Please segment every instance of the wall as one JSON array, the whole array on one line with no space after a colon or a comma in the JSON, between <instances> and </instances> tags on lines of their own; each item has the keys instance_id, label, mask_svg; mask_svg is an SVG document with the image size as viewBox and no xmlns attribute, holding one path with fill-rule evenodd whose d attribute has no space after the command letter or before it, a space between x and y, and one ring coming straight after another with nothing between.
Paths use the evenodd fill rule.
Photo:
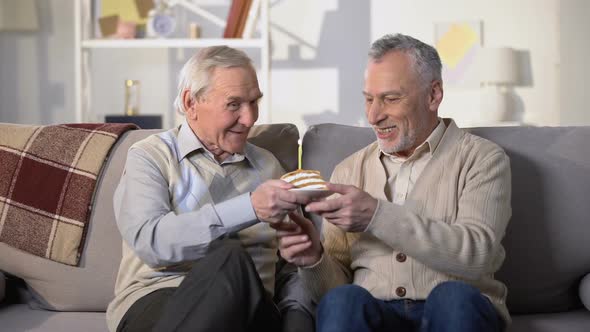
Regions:
<instances>
[{"instance_id":1,"label":"wall","mask_svg":"<svg viewBox=\"0 0 590 332\"><path fill-rule=\"evenodd\" d=\"M372 2L368 1L306 0L290 1L275 1L271 9L273 51L272 56L272 122L294 122L303 132L309 125L325 122L358 125L363 125L365 121L362 95L363 73L367 57L367 51L371 41L370 27Z\"/></svg>"},{"instance_id":2,"label":"wall","mask_svg":"<svg viewBox=\"0 0 590 332\"><path fill-rule=\"evenodd\" d=\"M588 64L590 57L590 44L588 34L590 30L590 21L587 17L590 13L590 1L584 0L560 0L559 19L560 42L559 46L561 63L560 67L559 88L561 96L560 103L560 123L564 125L590 125L590 114L586 102L588 95L587 81L590 76L590 68Z\"/></svg>"},{"instance_id":3,"label":"wall","mask_svg":"<svg viewBox=\"0 0 590 332\"><path fill-rule=\"evenodd\" d=\"M367 49L372 41L388 33L400 32L414 36L430 44L434 44L434 22L443 22L480 20L483 24L483 45L493 47L507 46L518 50L521 73L519 85L511 92L511 106L523 113L524 123L550 125L559 125L558 66L558 0L507 0L485 1L452 0L442 1L430 0L398 1L384 0L362 1L342 1L279 1L272 7L273 41L277 46L273 53L272 103L273 120L296 123L301 129L318 122L332 122L359 125L365 125L361 92ZM440 112L442 116L454 117L463 126L480 125L481 92L479 88L455 88L447 86Z\"/></svg>"},{"instance_id":4,"label":"wall","mask_svg":"<svg viewBox=\"0 0 590 332\"><path fill-rule=\"evenodd\" d=\"M73 61L74 57L73 48L73 22L72 18L73 4L71 0L54 0L50 1L37 1L38 16L40 30L34 32L0 31L0 122L27 123L41 124L71 122L75 121L73 86L74 70Z\"/></svg>"},{"instance_id":5,"label":"wall","mask_svg":"<svg viewBox=\"0 0 590 332\"><path fill-rule=\"evenodd\" d=\"M434 42L434 22L441 22L467 20L481 20L483 24L483 45L492 47L507 46L520 51L524 56L524 66L529 65L532 70L523 74L525 87L515 87L516 106L524 110L524 121L532 124L559 125L558 97L557 93L558 37L557 10L558 0L502 0L488 1L448 0L444 1L428 0L400 1L374 0L372 8L371 37L375 39L386 33L394 31L410 34L430 44ZM468 89L446 88L445 95L440 111L441 115L455 117L460 125L468 126L477 123L480 116L480 90L476 88Z\"/></svg>"},{"instance_id":6,"label":"wall","mask_svg":"<svg viewBox=\"0 0 590 332\"><path fill-rule=\"evenodd\" d=\"M509 46L518 50L527 69L523 69L524 85L514 89L514 103L523 110L525 121L532 124L549 125L580 123L590 124L590 119L582 107L581 73L564 65L559 72L559 49L569 45L562 57L574 57L578 48L572 41L578 39L584 27L583 12L577 8L588 8L586 0L572 0L565 6L558 0L498 0L494 1L450 0L445 1L427 0L382 0L362 1L340 0L272 0L271 5L272 69L271 92L272 122L293 122L303 130L313 123L326 122L365 125L361 92L366 55L370 42L386 33L399 32L413 35L429 43L434 41L434 23L462 20L482 20L485 46ZM73 101L73 4L71 0L38 1L41 30L33 33L0 32L0 121L26 123L74 122ZM177 71L192 50L186 50L183 55L174 50L126 50L101 55L101 51L93 51L93 112L97 114L120 113L123 107L123 80L127 78L140 79L142 83L142 105L144 114L163 113L171 118ZM480 90L476 88L446 88L440 115L456 117L461 125L470 125L478 121L480 106ZM207 0L208 4L223 18L227 9L228 0ZM560 100L558 93L560 88L568 90L560 105L564 107L563 115L559 111ZM575 17L573 21L559 20L559 8L563 15ZM586 41L583 54L589 54ZM573 38L563 38L564 33Z\"/></svg>"}]
</instances>

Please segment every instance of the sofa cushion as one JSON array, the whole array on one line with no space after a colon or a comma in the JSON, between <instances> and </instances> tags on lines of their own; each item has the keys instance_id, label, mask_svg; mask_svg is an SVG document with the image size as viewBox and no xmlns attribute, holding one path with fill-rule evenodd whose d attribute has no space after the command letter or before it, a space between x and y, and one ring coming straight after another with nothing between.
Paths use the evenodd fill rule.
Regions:
<instances>
[{"instance_id":1,"label":"sofa cushion","mask_svg":"<svg viewBox=\"0 0 590 332\"><path fill-rule=\"evenodd\" d=\"M512 199L513 215L504 240L506 259L496 277L506 283L509 290L507 303L512 313L538 313L559 312L581 307L578 292L578 281L590 271L590 230L588 223L590 184L590 127L506 127L502 128L473 128L473 133L493 141L502 146L510 157L512 174Z\"/></svg>"},{"instance_id":2,"label":"sofa cushion","mask_svg":"<svg viewBox=\"0 0 590 332\"><path fill-rule=\"evenodd\" d=\"M586 332L589 330L590 322L590 312L584 309L580 309L561 313L553 313L522 315L512 315L512 323L508 328L506 332L559 332L563 331L572 332Z\"/></svg>"},{"instance_id":3,"label":"sofa cushion","mask_svg":"<svg viewBox=\"0 0 590 332\"><path fill-rule=\"evenodd\" d=\"M285 170L288 171L295 170L298 166L298 148L299 132L296 126L292 124L263 124L254 126L249 133L249 142L270 151L279 161Z\"/></svg>"},{"instance_id":4,"label":"sofa cushion","mask_svg":"<svg viewBox=\"0 0 590 332\"><path fill-rule=\"evenodd\" d=\"M513 194L512 199L513 215L503 242L506 250L506 259L497 277L508 286L508 308L514 313L558 312L581 306L578 296L578 282L590 269L590 228L587 221L590 214L590 205L588 201L590 182L590 127L566 127L550 128L528 127L470 128L474 134L494 141L505 149L511 160ZM329 178L335 165L344 158L375 140L373 129L330 124L321 124L309 128L303 137L303 168L320 170L325 178Z\"/></svg>"},{"instance_id":5,"label":"sofa cushion","mask_svg":"<svg viewBox=\"0 0 590 332\"><path fill-rule=\"evenodd\" d=\"M32 310L25 304L16 304L4 307L0 311L0 331L25 331L29 332L68 331L101 332L109 332L107 326L105 313L93 312L54 312L42 310Z\"/></svg>"},{"instance_id":6,"label":"sofa cushion","mask_svg":"<svg viewBox=\"0 0 590 332\"><path fill-rule=\"evenodd\" d=\"M112 202L114 191L122 173L128 149L133 143L161 130L137 130L125 134L114 147L106 167L100 176L86 241L79 267L67 266L35 256L0 243L0 269L25 280L34 300L31 305L41 308L62 311L104 311L114 295L114 286L121 256L122 245L121 238L115 223ZM286 169L292 170L297 167L297 143L299 136L296 126L289 124L257 125L249 132L251 142L272 152Z\"/></svg>"}]
</instances>

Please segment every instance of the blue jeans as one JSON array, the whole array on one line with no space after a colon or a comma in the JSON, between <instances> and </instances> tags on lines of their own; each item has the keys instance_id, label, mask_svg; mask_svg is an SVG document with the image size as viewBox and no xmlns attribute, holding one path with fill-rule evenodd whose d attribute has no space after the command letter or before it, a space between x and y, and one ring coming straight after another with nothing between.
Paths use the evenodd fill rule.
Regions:
<instances>
[{"instance_id":1,"label":"blue jeans","mask_svg":"<svg viewBox=\"0 0 590 332\"><path fill-rule=\"evenodd\" d=\"M409 300L397 300L385 301L376 299L365 289L356 285L347 285L335 288L325 295L318 306L316 326L316 332L336 332L351 331L358 332L373 331L393 332L406 331L450 331L454 332L471 331L483 332L492 331L497 332L502 331L504 323L489 300L474 287L462 282L452 281L441 283L433 289L425 301Z\"/></svg>"}]
</instances>

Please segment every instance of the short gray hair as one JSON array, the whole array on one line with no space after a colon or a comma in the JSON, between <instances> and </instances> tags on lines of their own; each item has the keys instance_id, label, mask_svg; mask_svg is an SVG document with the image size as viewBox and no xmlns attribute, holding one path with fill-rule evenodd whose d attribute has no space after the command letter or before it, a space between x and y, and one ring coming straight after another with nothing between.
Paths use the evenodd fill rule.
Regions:
<instances>
[{"instance_id":1,"label":"short gray hair","mask_svg":"<svg viewBox=\"0 0 590 332\"><path fill-rule=\"evenodd\" d=\"M412 59L414 64L414 68L419 75L423 83L428 84L434 80L438 80L442 81L442 76L441 74L442 66L440 58L435 48L419 40L409 36L398 33L394 35L390 34L384 36L374 42L371 46L369 53L369 57L374 60L378 61L389 52L397 51L401 51L409 55Z\"/></svg>"},{"instance_id":2,"label":"short gray hair","mask_svg":"<svg viewBox=\"0 0 590 332\"><path fill-rule=\"evenodd\" d=\"M212 47L203 48L189 59L180 71L178 85L178 93L174 102L174 106L177 112L184 114L185 110L182 97L184 90L189 89L192 98L196 99L204 95L209 88L211 75L214 69L219 67L224 68L236 67L253 68L251 59L242 51L226 46L210 46Z\"/></svg>"}]
</instances>

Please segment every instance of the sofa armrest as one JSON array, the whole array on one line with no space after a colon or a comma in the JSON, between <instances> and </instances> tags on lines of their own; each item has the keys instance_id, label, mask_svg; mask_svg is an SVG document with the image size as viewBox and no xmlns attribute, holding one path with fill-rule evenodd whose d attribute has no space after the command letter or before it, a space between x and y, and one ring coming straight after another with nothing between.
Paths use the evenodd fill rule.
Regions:
<instances>
[{"instance_id":1,"label":"sofa armrest","mask_svg":"<svg viewBox=\"0 0 590 332\"><path fill-rule=\"evenodd\" d=\"M588 274L581 280L579 288L579 295L582 302L588 311L589 309L590 311L590 274Z\"/></svg>"}]
</instances>

